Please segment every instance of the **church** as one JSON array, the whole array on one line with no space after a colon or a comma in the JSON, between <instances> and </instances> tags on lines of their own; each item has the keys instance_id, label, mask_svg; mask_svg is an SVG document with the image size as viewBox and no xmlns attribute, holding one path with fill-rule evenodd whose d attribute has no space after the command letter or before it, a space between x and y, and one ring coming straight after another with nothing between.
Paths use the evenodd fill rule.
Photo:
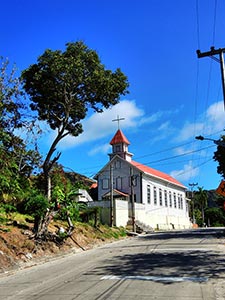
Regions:
<instances>
[{"instance_id":1,"label":"church","mask_svg":"<svg viewBox=\"0 0 225 300\"><path fill-rule=\"evenodd\" d=\"M161 230L180 229L190 228L191 224L189 216L189 201L186 197L186 187L177 180L169 175L133 160L132 158L133 154L129 152L128 147L130 143L122 131L119 128L110 142L113 151L109 154L109 162L94 176L97 182L98 194L98 201L95 201L92 205L101 207L101 216L103 223L118 226L126 226L131 223L134 229L136 225L148 228Z\"/></svg>"}]
</instances>

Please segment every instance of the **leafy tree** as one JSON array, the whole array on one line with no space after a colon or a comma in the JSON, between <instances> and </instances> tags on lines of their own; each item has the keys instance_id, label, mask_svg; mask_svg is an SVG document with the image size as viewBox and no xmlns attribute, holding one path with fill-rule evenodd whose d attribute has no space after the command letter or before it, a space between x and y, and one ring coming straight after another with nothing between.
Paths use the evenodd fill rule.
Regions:
<instances>
[{"instance_id":1,"label":"leafy tree","mask_svg":"<svg viewBox=\"0 0 225 300\"><path fill-rule=\"evenodd\" d=\"M199 209L201 213L202 223L203 225L205 222L205 220L204 211L207 206L208 200L208 196L207 191L202 188L204 187L198 187L198 191L195 191L194 196L195 209L196 208L198 208Z\"/></svg>"},{"instance_id":2,"label":"leafy tree","mask_svg":"<svg viewBox=\"0 0 225 300\"><path fill-rule=\"evenodd\" d=\"M198 208L194 208L194 215L196 224L201 227L203 226L203 221L201 212Z\"/></svg>"},{"instance_id":3,"label":"leafy tree","mask_svg":"<svg viewBox=\"0 0 225 300\"><path fill-rule=\"evenodd\" d=\"M0 201L13 201L15 202L19 195L23 194L24 187L27 183L27 179L30 175L34 167L39 164L39 156L36 150L27 149L26 143L16 134L16 130L24 128L28 128L32 131L33 124L28 116L28 113L26 103L20 81L16 74L16 70L15 66L11 67L8 60L5 60L0 56Z\"/></svg>"},{"instance_id":4,"label":"leafy tree","mask_svg":"<svg viewBox=\"0 0 225 300\"><path fill-rule=\"evenodd\" d=\"M52 130L56 130L56 136L52 143L43 163L43 170L45 178L45 192L50 200L50 173L54 165L60 157L60 153L52 157L59 142L68 135L77 136L83 132L81 121L86 117L89 107L96 112L102 112L104 108L108 108L118 103L120 96L127 93L128 84L127 77L118 69L114 72L107 70L101 62L99 57L96 51L90 49L81 41L73 43L67 43L65 51L55 50L57 51L47 50L38 58L37 63L32 65L27 69L22 72L23 87L29 95L32 102L31 107L34 111L37 111L39 120L46 121Z\"/></svg>"},{"instance_id":5,"label":"leafy tree","mask_svg":"<svg viewBox=\"0 0 225 300\"><path fill-rule=\"evenodd\" d=\"M4 136L3 132L12 133L16 127L17 128L22 127L22 110L26 107L22 100L24 94L21 88L20 80L16 75L16 69L14 65L11 70L10 68L9 61L4 59L0 56L0 116L0 127L1 141Z\"/></svg>"},{"instance_id":6,"label":"leafy tree","mask_svg":"<svg viewBox=\"0 0 225 300\"><path fill-rule=\"evenodd\" d=\"M39 57L37 63L32 65L21 73L25 90L30 96L32 102L31 107L33 110L37 111L39 120L46 121L49 125L51 129L56 130L57 134L47 154L43 164L43 169L46 181L46 194L50 189L49 182L50 172L54 163L61 157L59 152L53 159L52 157L60 140L69 135L78 136L82 131L82 126L80 121L84 119L87 114L89 108L91 108L96 112L102 112L103 108L107 108L118 103L120 96L127 93L128 84L126 76L118 69L114 72L107 70L101 62L99 57L96 51L89 49L83 42L80 41L66 44L66 50L63 52L59 50L55 51L47 50Z\"/></svg>"},{"instance_id":7,"label":"leafy tree","mask_svg":"<svg viewBox=\"0 0 225 300\"><path fill-rule=\"evenodd\" d=\"M46 210L49 206L49 203L47 199L44 195L39 192L35 190L33 190L30 194L28 198L26 200L25 207L25 211L34 217L34 233L39 232L39 228L40 224L39 220L44 218L43 217L45 216Z\"/></svg>"},{"instance_id":8,"label":"leafy tree","mask_svg":"<svg viewBox=\"0 0 225 300\"><path fill-rule=\"evenodd\" d=\"M205 212L205 216L208 221L209 224L208 225L216 227L217 226L224 226L225 224L225 215L223 211L219 208L215 207L211 208L207 208Z\"/></svg>"},{"instance_id":9,"label":"leafy tree","mask_svg":"<svg viewBox=\"0 0 225 300\"><path fill-rule=\"evenodd\" d=\"M218 162L217 171L218 175L219 173L225 180L225 136L222 136L220 140L221 143L222 144L217 146L217 150L214 153L213 159Z\"/></svg>"}]
</instances>

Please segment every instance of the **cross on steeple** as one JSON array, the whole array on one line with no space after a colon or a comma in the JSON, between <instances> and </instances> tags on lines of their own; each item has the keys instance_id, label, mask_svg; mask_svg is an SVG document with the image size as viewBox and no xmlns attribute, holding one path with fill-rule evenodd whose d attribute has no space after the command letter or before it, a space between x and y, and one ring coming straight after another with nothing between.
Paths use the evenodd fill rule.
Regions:
<instances>
[{"instance_id":1,"label":"cross on steeple","mask_svg":"<svg viewBox=\"0 0 225 300\"><path fill-rule=\"evenodd\" d=\"M119 115L117 115L117 119L112 120L112 122L113 122L117 121L118 123L118 130L119 128L119 123L121 120L125 120L125 118L119 118Z\"/></svg>"}]
</instances>

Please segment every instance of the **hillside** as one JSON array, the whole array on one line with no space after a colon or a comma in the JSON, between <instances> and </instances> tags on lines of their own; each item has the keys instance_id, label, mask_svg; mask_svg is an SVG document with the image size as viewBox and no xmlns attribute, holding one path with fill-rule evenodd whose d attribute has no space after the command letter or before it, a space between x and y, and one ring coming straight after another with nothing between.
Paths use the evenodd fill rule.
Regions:
<instances>
[{"instance_id":1,"label":"hillside","mask_svg":"<svg viewBox=\"0 0 225 300\"><path fill-rule=\"evenodd\" d=\"M123 229L111 228L101 225L97 228L92 227L91 225L79 223L75 224L75 228L72 235L62 242L59 239L55 238L55 242L49 241L40 242L34 240L32 230L33 224L30 222L23 222L13 221L0 225L0 273L8 272L8 271L24 267L28 267L50 259L56 256L62 255L66 253L72 252L74 253L87 250L107 242L107 243L122 238L126 237L125 231ZM49 229L53 236L57 233L59 227L63 227L66 224L53 222L49 227Z\"/></svg>"}]
</instances>

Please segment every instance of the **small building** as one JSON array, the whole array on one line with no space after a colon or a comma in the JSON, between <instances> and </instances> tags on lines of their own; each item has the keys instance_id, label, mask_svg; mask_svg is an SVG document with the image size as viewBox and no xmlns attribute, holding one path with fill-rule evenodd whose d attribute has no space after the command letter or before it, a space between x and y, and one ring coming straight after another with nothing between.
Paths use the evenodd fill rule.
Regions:
<instances>
[{"instance_id":1,"label":"small building","mask_svg":"<svg viewBox=\"0 0 225 300\"><path fill-rule=\"evenodd\" d=\"M87 190L82 189L78 189L78 190L75 196L75 201L80 203L84 203L93 202L93 199L92 198L87 191Z\"/></svg>"},{"instance_id":2,"label":"small building","mask_svg":"<svg viewBox=\"0 0 225 300\"><path fill-rule=\"evenodd\" d=\"M118 226L125 226L129 223L150 227L153 229L182 229L191 227L189 216L189 202L185 195L186 187L181 183L169 175L132 160L133 154L128 151L128 146L131 144L119 128L111 141L112 151L109 155L109 161L95 176L98 184L98 201L93 202L93 205L102 206L102 220L106 223Z\"/></svg>"}]
</instances>

